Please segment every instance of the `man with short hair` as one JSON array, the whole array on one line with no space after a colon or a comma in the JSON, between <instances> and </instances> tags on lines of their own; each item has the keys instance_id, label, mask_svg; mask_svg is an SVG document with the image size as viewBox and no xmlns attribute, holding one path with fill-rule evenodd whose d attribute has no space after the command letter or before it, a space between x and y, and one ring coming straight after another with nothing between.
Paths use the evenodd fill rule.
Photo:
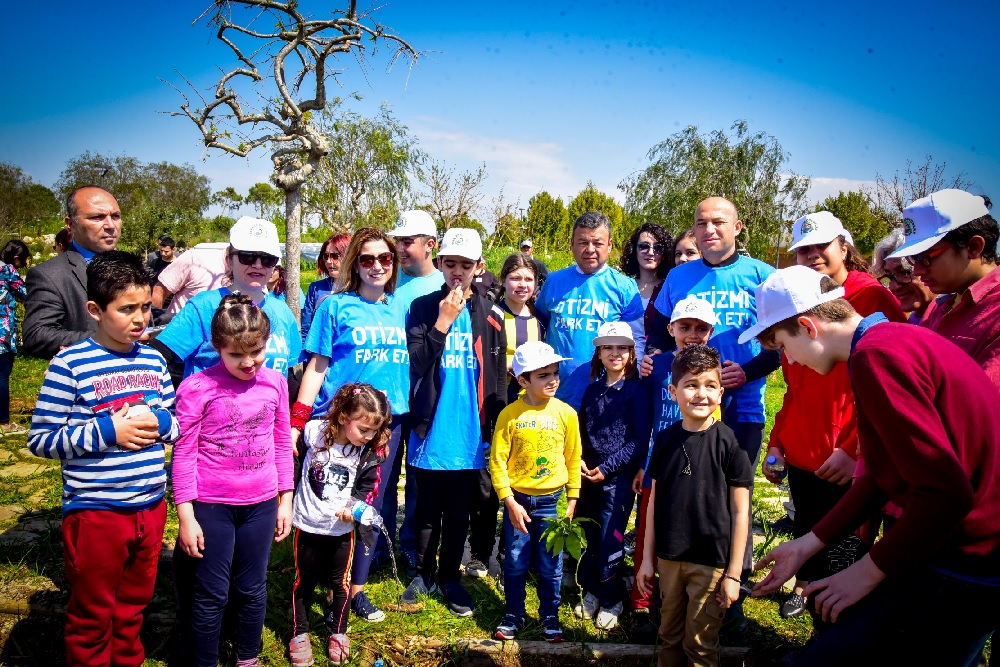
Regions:
<instances>
[{"instance_id":1,"label":"man with short hair","mask_svg":"<svg viewBox=\"0 0 1000 667\"><path fill-rule=\"evenodd\" d=\"M533 242L531 238L525 238L520 245L520 251L530 257L536 266L536 286L539 290L547 278L549 273L547 267L544 262L533 255Z\"/></svg>"},{"instance_id":2,"label":"man with short hair","mask_svg":"<svg viewBox=\"0 0 1000 667\"><path fill-rule=\"evenodd\" d=\"M402 213L397 221L396 228L387 233L395 238L401 271L397 278L397 298L403 296L409 301L437 290L444 281L443 274L434 266L433 252L437 244L437 227L434 221L426 211L418 210L409 210ZM400 289L412 282L417 283L404 290Z\"/></svg>"},{"instance_id":3,"label":"man with short hair","mask_svg":"<svg viewBox=\"0 0 1000 667\"><path fill-rule=\"evenodd\" d=\"M175 247L175 242L169 235L162 235L158 241L158 251L152 254L146 264L151 272L154 280L156 280L162 271L170 265L175 259L174 251Z\"/></svg>"},{"instance_id":4,"label":"man with short hair","mask_svg":"<svg viewBox=\"0 0 1000 667\"><path fill-rule=\"evenodd\" d=\"M88 337L96 330L96 323L86 310L87 296L86 266L96 254L115 248L121 234L122 216L117 200L107 191L94 185L86 185L75 189L67 195L65 224L72 234L72 242L66 251L30 270L26 279L27 295L23 328L24 349L27 354L43 358L51 358L60 350Z\"/></svg>"},{"instance_id":5,"label":"man with short hair","mask_svg":"<svg viewBox=\"0 0 1000 667\"><path fill-rule=\"evenodd\" d=\"M590 362L594 353L593 341L601 324L619 321L627 322L635 335L637 356L641 357L644 349L642 330L643 306L635 282L607 265L608 257L613 246L610 220L601 212L586 212L575 220L572 235L572 251L577 264L551 273L535 302L536 314L546 325L546 341L562 356L568 358L560 364L560 386L556 396L578 411L585 387L590 383Z\"/></svg>"},{"instance_id":6,"label":"man with short hair","mask_svg":"<svg viewBox=\"0 0 1000 667\"><path fill-rule=\"evenodd\" d=\"M190 250L179 256L162 270L153 288L152 297L153 305L157 308L166 308L168 318L176 315L187 301L198 293L222 287L226 271L225 264L225 256L229 243L199 243Z\"/></svg>"}]
</instances>

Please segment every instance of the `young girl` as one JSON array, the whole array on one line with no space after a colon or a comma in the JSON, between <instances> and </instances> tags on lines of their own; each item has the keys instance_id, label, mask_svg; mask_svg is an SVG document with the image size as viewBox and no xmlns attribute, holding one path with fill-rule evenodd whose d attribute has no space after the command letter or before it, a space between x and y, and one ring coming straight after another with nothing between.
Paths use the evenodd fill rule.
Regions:
<instances>
[{"instance_id":1,"label":"young girl","mask_svg":"<svg viewBox=\"0 0 1000 667\"><path fill-rule=\"evenodd\" d=\"M674 247L674 265L677 266L687 262L701 258L701 253L697 245L692 227L686 231L677 238Z\"/></svg>"},{"instance_id":2,"label":"young girl","mask_svg":"<svg viewBox=\"0 0 1000 667\"><path fill-rule=\"evenodd\" d=\"M266 576L271 540L282 541L291 530L293 473L286 377L280 372L264 367L265 347L271 330L269 318L247 295L225 295L211 322L211 340L222 361L185 379L177 390L176 414L182 434L174 449L172 461L173 491L179 519L178 547L195 561L193 590L179 590L180 621L190 619L187 632L195 666L214 667L218 666L218 645L223 615L232 592L238 626L236 647L238 667L257 666L267 598ZM190 585L179 577L178 589Z\"/></svg>"},{"instance_id":3,"label":"young girl","mask_svg":"<svg viewBox=\"0 0 1000 667\"><path fill-rule=\"evenodd\" d=\"M583 452L581 495L577 507L577 516L593 519L598 524L584 523L588 546L580 562L579 580L585 594L573 611L579 618L594 618L597 628L609 630L617 625L625 594L621 570L623 559L623 538L635 498L632 488L632 481L640 465L645 461L652 425L648 399L639 381L634 340L630 327L625 322L612 322L601 325L593 342L596 348L591 364L591 378L596 380L585 389L579 413Z\"/></svg>"},{"instance_id":4,"label":"young girl","mask_svg":"<svg viewBox=\"0 0 1000 667\"><path fill-rule=\"evenodd\" d=\"M379 490L379 466L387 458L392 416L390 404L382 392L365 383L348 383L336 392L326 419L308 421L303 432L305 447L303 479L295 495L294 508L296 579L292 594L294 635L289 645L290 661L296 667L314 664L307 617L316 584L327 581L332 590L332 599L328 605L327 620L331 634L328 644L329 664L338 665L348 663L350 643L346 635L351 595L350 577L356 537L352 509L360 502L370 506ZM368 549L373 548L376 536L370 525L359 525L358 533Z\"/></svg>"}]
</instances>

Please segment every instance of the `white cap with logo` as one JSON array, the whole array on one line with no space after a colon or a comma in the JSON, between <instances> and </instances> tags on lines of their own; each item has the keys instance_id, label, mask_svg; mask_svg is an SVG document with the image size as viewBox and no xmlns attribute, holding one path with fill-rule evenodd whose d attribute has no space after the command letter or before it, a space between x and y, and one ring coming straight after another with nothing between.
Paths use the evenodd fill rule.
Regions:
<instances>
[{"instance_id":1,"label":"white cap with logo","mask_svg":"<svg viewBox=\"0 0 1000 667\"><path fill-rule=\"evenodd\" d=\"M904 243L887 257L894 258L912 256L926 251L938 242L949 232L969 222L990 214L983 198L958 189L945 189L915 201L903 210L903 219Z\"/></svg>"},{"instance_id":2,"label":"white cap with logo","mask_svg":"<svg viewBox=\"0 0 1000 667\"><path fill-rule=\"evenodd\" d=\"M519 246L520 248L529 247L533 247L533 242L531 238L527 238L527 239L522 240Z\"/></svg>"},{"instance_id":3,"label":"white cap with logo","mask_svg":"<svg viewBox=\"0 0 1000 667\"><path fill-rule=\"evenodd\" d=\"M825 275L807 267L798 265L777 270L755 289L755 296L758 319L756 323L739 336L738 343L745 344L768 328L777 323L805 312L819 305L844 296L845 292L842 286L828 292L823 292L821 282Z\"/></svg>"},{"instance_id":4,"label":"white cap with logo","mask_svg":"<svg viewBox=\"0 0 1000 667\"><path fill-rule=\"evenodd\" d=\"M794 250L802 246L822 244L828 244L838 237L843 235L848 243L855 245L850 233L843 225L840 219L828 211L818 211L799 218L793 224L793 243L788 250Z\"/></svg>"},{"instance_id":5,"label":"white cap with logo","mask_svg":"<svg viewBox=\"0 0 1000 667\"><path fill-rule=\"evenodd\" d=\"M482 259L482 239L476 230L465 228L451 228L445 234L438 252L438 257L449 256L457 256L476 261Z\"/></svg>"},{"instance_id":6,"label":"white cap with logo","mask_svg":"<svg viewBox=\"0 0 1000 667\"><path fill-rule=\"evenodd\" d=\"M619 322L607 322L601 325L598 330L598 335L593 340L594 346L609 345L634 345L635 343L631 327L625 322L617 321Z\"/></svg>"},{"instance_id":7,"label":"white cap with logo","mask_svg":"<svg viewBox=\"0 0 1000 667\"><path fill-rule=\"evenodd\" d=\"M715 310L709 302L696 296L690 295L677 303L673 310L670 320L671 324L681 319L696 319L709 324L714 327L717 322L717 316Z\"/></svg>"},{"instance_id":8,"label":"white cap with logo","mask_svg":"<svg viewBox=\"0 0 1000 667\"><path fill-rule=\"evenodd\" d=\"M552 345L539 341L531 341L518 346L515 352L512 364L514 375L519 376L526 372L533 371L569 359L556 353Z\"/></svg>"},{"instance_id":9,"label":"white cap with logo","mask_svg":"<svg viewBox=\"0 0 1000 667\"><path fill-rule=\"evenodd\" d=\"M386 234L395 237L429 236L436 239L437 237L437 228L435 223L431 216L425 211L421 210L409 210L401 213L396 223L396 228Z\"/></svg>"},{"instance_id":10,"label":"white cap with logo","mask_svg":"<svg viewBox=\"0 0 1000 667\"><path fill-rule=\"evenodd\" d=\"M280 258L281 254L281 247L276 227L272 222L243 215L230 229L230 244L236 251L255 252L262 252Z\"/></svg>"}]
</instances>

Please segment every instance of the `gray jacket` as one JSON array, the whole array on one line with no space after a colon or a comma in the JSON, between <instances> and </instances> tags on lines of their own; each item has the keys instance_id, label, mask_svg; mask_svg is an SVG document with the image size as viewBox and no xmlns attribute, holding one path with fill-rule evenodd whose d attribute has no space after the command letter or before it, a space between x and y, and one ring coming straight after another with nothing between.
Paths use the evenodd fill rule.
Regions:
<instances>
[{"instance_id":1,"label":"gray jacket","mask_svg":"<svg viewBox=\"0 0 1000 667\"><path fill-rule=\"evenodd\" d=\"M25 315L22 329L25 352L30 355L48 359L54 356L60 348L71 345L92 335L96 330L96 323L86 310L87 295L86 261L72 246L67 251L30 269L26 278L27 297L25 303Z\"/></svg>"}]
</instances>

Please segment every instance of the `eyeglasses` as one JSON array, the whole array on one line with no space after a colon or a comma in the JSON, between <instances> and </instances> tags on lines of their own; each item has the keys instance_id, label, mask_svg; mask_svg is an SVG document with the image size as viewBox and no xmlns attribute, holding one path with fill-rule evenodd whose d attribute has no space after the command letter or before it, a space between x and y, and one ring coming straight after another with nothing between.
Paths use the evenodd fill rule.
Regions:
<instances>
[{"instance_id":1,"label":"eyeglasses","mask_svg":"<svg viewBox=\"0 0 1000 667\"><path fill-rule=\"evenodd\" d=\"M929 251L910 256L909 259L915 264L919 265L924 268L929 268L934 259L935 259L951 247L950 243L940 247L936 250Z\"/></svg>"},{"instance_id":2,"label":"eyeglasses","mask_svg":"<svg viewBox=\"0 0 1000 667\"><path fill-rule=\"evenodd\" d=\"M640 242L636 245L639 251L648 251L652 250L655 254L662 254L665 250L665 244L659 242L655 243L644 242Z\"/></svg>"},{"instance_id":3,"label":"eyeglasses","mask_svg":"<svg viewBox=\"0 0 1000 667\"><path fill-rule=\"evenodd\" d=\"M234 253L242 265L249 266L253 266L259 260L263 268L273 268L279 261L278 257L266 253L246 251L237 251Z\"/></svg>"},{"instance_id":4,"label":"eyeglasses","mask_svg":"<svg viewBox=\"0 0 1000 667\"><path fill-rule=\"evenodd\" d=\"M371 269L374 265L376 261L385 269L390 268L393 266L394 255L390 252L384 252L376 256L368 254L358 256L358 262L361 267L365 269Z\"/></svg>"},{"instance_id":5,"label":"eyeglasses","mask_svg":"<svg viewBox=\"0 0 1000 667\"><path fill-rule=\"evenodd\" d=\"M908 284L912 282L914 278L912 271L898 271L900 272L882 274L879 279L887 284L891 282L895 282L900 285Z\"/></svg>"},{"instance_id":6,"label":"eyeglasses","mask_svg":"<svg viewBox=\"0 0 1000 667\"><path fill-rule=\"evenodd\" d=\"M321 258L325 260L339 260L342 256L340 252L336 251L326 252L321 253Z\"/></svg>"}]
</instances>

